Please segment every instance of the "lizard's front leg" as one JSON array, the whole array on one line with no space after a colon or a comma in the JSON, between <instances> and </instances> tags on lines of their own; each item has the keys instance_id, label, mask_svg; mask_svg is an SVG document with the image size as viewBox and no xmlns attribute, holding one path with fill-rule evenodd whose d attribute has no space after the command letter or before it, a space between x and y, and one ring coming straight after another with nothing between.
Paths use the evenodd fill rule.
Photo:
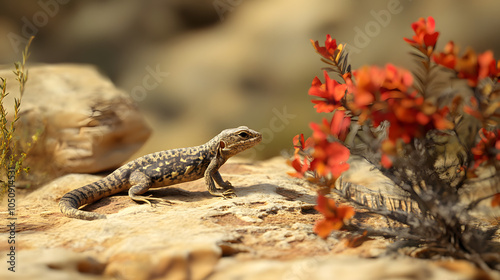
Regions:
<instances>
[{"instance_id":1,"label":"lizard's front leg","mask_svg":"<svg viewBox=\"0 0 500 280\"><path fill-rule=\"evenodd\" d=\"M206 185L208 190L210 194L214 196L218 196L226 198L231 198L236 195L232 186L229 182L224 182L218 170L218 169L224 162L224 160L218 157L212 158L212 160L206 170L204 176ZM215 187L214 178L218 185L223 186L223 192Z\"/></svg>"},{"instance_id":2,"label":"lizard's front leg","mask_svg":"<svg viewBox=\"0 0 500 280\"><path fill-rule=\"evenodd\" d=\"M155 201L161 203L167 203L171 204L171 202L167 200L161 198L157 198L148 196L143 196L139 195L142 194L149 190L152 185L152 181L150 177L143 173L139 171L133 171L129 178L129 182L132 186L129 190L129 197L135 201L147 202L152 207L151 201Z\"/></svg>"},{"instance_id":3,"label":"lizard's front leg","mask_svg":"<svg viewBox=\"0 0 500 280\"><path fill-rule=\"evenodd\" d=\"M225 191L226 190L235 189L229 181L224 181L219 171L216 171L213 175L212 177L218 185L222 187Z\"/></svg>"}]
</instances>

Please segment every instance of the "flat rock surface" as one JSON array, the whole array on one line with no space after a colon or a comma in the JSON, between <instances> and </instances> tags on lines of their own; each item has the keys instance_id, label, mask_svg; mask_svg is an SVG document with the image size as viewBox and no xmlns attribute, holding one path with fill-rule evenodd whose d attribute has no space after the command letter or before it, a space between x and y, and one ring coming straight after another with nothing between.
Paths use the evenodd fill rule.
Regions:
<instances>
[{"instance_id":1,"label":"flat rock surface","mask_svg":"<svg viewBox=\"0 0 500 280\"><path fill-rule=\"evenodd\" d=\"M213 198L206 190L203 179L166 188L151 190L150 194L170 200L174 204L152 207L132 201L125 193L105 198L83 209L108 215L105 220L86 221L68 218L60 213L57 204L62 195L68 191L99 179L101 176L76 174L63 176L40 188L25 197L19 196L16 201L17 216L15 234L16 273L8 271L6 263L10 245L6 241L10 234L5 226L0 227L0 258L0 279L19 279L332 279L332 274L337 279L480 279L492 279L465 261L442 260L436 261L416 259L400 255L387 255L385 248L393 241L381 238L372 238L355 246L348 246L347 240L354 234L346 231L332 233L325 241L312 232L314 222L322 217L313 209L316 199L316 191L304 181L287 176L286 171L291 171L282 157L260 162L248 162L232 159L221 168L221 175L235 186L238 197L231 199ZM384 226L386 220L358 212L354 219L362 219L371 224ZM7 222L7 212L0 212L0 220Z\"/></svg>"}]
</instances>

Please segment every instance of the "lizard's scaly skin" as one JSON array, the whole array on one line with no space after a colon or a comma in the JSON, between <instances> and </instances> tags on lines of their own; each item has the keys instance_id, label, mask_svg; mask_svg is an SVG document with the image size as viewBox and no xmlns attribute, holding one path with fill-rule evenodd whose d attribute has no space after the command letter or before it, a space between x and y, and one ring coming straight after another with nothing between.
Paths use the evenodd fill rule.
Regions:
<instances>
[{"instance_id":1,"label":"lizard's scaly skin","mask_svg":"<svg viewBox=\"0 0 500 280\"><path fill-rule=\"evenodd\" d=\"M78 210L80 206L94 202L100 199L128 189L130 197L136 201L141 201L151 204L150 200L167 202L160 198L139 196L149 189L163 187L194 180L204 177L209 193L215 196L230 197L235 195L231 184L223 180L218 170L230 157L259 143L262 138L261 134L244 126L232 129L226 129L205 144L194 147L169 150L149 154L132 161L122 166L106 177L98 181L68 192L61 198L59 205L61 212L67 216L86 220L105 219L106 215ZM223 188L221 189L216 188L214 181Z\"/></svg>"}]
</instances>

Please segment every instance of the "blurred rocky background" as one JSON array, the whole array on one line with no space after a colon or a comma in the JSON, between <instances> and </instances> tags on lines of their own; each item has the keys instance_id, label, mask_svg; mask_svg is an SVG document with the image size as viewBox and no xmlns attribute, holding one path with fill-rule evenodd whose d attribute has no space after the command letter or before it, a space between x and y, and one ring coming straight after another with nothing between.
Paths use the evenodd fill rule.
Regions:
<instances>
[{"instance_id":1,"label":"blurred rocky background","mask_svg":"<svg viewBox=\"0 0 500 280\"><path fill-rule=\"evenodd\" d=\"M0 12L0 64L10 64L19 59L29 36L35 35L30 63L81 63L94 65L118 87L131 96L145 116L153 132L149 140L133 157L160 150L203 143L224 128L246 125L264 133L263 143L245 155L252 158L267 158L278 154L291 146L291 138L298 133L309 133L308 122L318 119L306 93L314 76L322 75L320 68L324 66L311 46L310 38L322 42L328 33L341 42L346 42L351 46L350 60L354 68L367 64L383 65L388 62L412 68L412 59L407 54L411 49L402 39L412 35L410 24L420 17L434 16L440 34L439 49L451 38L462 47L471 46L478 51L492 49L499 58L500 40L498 36L500 1L430 1L388 0L384 1L280 0L271 1L257 0L107 0L72 1L68 0L8 1L3 0Z\"/></svg>"},{"instance_id":2,"label":"blurred rocky background","mask_svg":"<svg viewBox=\"0 0 500 280\"><path fill-rule=\"evenodd\" d=\"M323 64L311 45L310 39L323 42L327 34L349 45L352 68L368 64L384 65L389 62L408 68L415 67L403 37L412 37L411 23L422 17L434 16L440 34L439 49L451 38L464 49L468 45L481 52L491 48L500 59L500 40L498 36L500 1L416 1L406 0L358 1L328 0L87 0L0 0L0 65L0 76L9 75L9 89L14 95L17 85L11 73L12 63L19 60L29 37L36 36L31 48L30 75L22 105L23 117L31 120L23 126L43 133L37 144L45 144L34 151L40 161L31 170L51 166L61 173L92 173L116 167L122 161L156 151L202 144L225 128L246 125L264 133L262 144L244 154L251 159L266 159L292 149L292 136L302 132L309 135L308 123L323 117L315 112L307 93L314 76L321 76ZM341 279L493 279L467 262L437 261L384 257L387 247L397 245L392 239L368 238L355 245L345 243L357 235L339 231L326 241L313 234L313 222L321 217L313 209L316 191L286 175L287 167L282 158L250 163L233 161L223 166L222 173L237 186L239 197L227 201L209 196L202 180L160 190L155 194L176 201L172 206L155 208L135 203L126 196L112 196L86 207L90 211L109 214L109 219L91 222L65 218L59 211L57 201L66 192L102 177L94 175L72 174L60 178L28 194L15 191L19 196L17 234L23 245L16 247L19 259L18 273L0 270L0 279L9 272L9 279L100 279L102 275L124 279L236 279L330 279L332 274ZM362 185L385 186L365 168L356 177ZM360 212L355 218L375 227L384 226L386 220ZM0 242L0 261L5 264L11 244ZM40 184L56 176L39 176L28 183ZM7 241L8 227L1 227L0 237ZM408 250L406 254L418 256L418 252Z\"/></svg>"}]
</instances>

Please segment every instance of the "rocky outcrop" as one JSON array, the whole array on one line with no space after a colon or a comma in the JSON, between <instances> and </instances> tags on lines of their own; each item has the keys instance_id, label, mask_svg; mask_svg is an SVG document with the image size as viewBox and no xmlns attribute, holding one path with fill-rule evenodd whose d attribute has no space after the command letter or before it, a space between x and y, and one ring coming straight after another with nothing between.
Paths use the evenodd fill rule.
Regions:
<instances>
[{"instance_id":1,"label":"rocky outcrop","mask_svg":"<svg viewBox=\"0 0 500 280\"><path fill-rule=\"evenodd\" d=\"M60 213L57 204L63 193L101 178L94 175L73 174L62 177L23 197L18 197L16 239L17 272L13 273L5 269L0 270L0 278L18 279L246 279L331 279L334 274L336 279L474 279L486 276L466 261L434 261L413 259L400 255L387 255L386 247L393 241L381 238L372 238L353 246L346 242L355 234L345 231L332 233L326 241L312 233L313 223L321 217L313 208L316 198L316 191L304 181L292 178L285 173L290 170L281 157L262 162L254 163L232 159L221 168L222 176L235 186L238 197L227 199L212 197L207 191L202 180L150 191L153 196L170 200L173 205L152 207L134 202L125 193L106 198L86 207L85 211L92 211L108 215L108 219L89 221L67 218ZM386 220L359 212L355 218L375 226L384 225ZM0 262L5 265L9 246L6 242L0 242ZM7 227L0 227L0 238L5 241L9 233ZM0 220L6 221L6 212L1 212Z\"/></svg>"},{"instance_id":2,"label":"rocky outcrop","mask_svg":"<svg viewBox=\"0 0 500 280\"><path fill-rule=\"evenodd\" d=\"M151 131L130 97L122 91L116 88L110 80L99 73L94 66L82 65L61 64L63 65L44 65L29 67L29 77L22 100L20 126L19 130L24 141L30 141L31 135L39 134L39 139L29 156L31 169L38 172L47 171L58 174L71 172L86 173L92 173L110 169L119 166L141 147L148 138ZM10 69L0 71L0 77L6 78L8 83L8 89L11 93L6 101L7 110L13 109L13 96L19 96L18 85Z\"/></svg>"}]
</instances>

